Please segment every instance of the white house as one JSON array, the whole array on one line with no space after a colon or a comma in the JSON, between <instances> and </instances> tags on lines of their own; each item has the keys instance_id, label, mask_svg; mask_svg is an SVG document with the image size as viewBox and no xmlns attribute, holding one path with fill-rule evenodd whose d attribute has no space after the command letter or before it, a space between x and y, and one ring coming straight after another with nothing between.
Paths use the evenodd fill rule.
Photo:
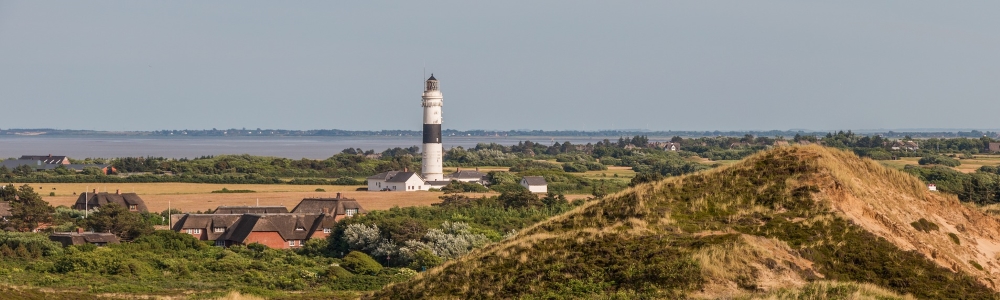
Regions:
<instances>
[{"instance_id":1,"label":"white house","mask_svg":"<svg viewBox=\"0 0 1000 300\"><path fill-rule=\"evenodd\" d=\"M937 191L936 185L932 183L933 184L928 184L928 190L931 191Z\"/></svg>"},{"instance_id":2,"label":"white house","mask_svg":"<svg viewBox=\"0 0 1000 300\"><path fill-rule=\"evenodd\" d=\"M539 176L524 176L521 181L520 185L526 188L533 193L547 193L547 183L544 178L545 177Z\"/></svg>"},{"instance_id":3,"label":"white house","mask_svg":"<svg viewBox=\"0 0 1000 300\"><path fill-rule=\"evenodd\" d=\"M398 172L397 174L387 179L383 184L385 190L392 191L427 191L430 187L424 179L418 174L414 172Z\"/></svg>"},{"instance_id":4,"label":"white house","mask_svg":"<svg viewBox=\"0 0 1000 300\"><path fill-rule=\"evenodd\" d=\"M385 184L388 179L393 177L397 175L401 171L388 171L371 176L367 177L368 187L368 191L380 191L386 188Z\"/></svg>"},{"instance_id":5,"label":"white house","mask_svg":"<svg viewBox=\"0 0 1000 300\"><path fill-rule=\"evenodd\" d=\"M446 179L450 180L454 180L464 182L470 182L484 184L486 180L486 174L479 172L477 167L477 170L463 170L459 169L454 173L450 174Z\"/></svg>"}]
</instances>

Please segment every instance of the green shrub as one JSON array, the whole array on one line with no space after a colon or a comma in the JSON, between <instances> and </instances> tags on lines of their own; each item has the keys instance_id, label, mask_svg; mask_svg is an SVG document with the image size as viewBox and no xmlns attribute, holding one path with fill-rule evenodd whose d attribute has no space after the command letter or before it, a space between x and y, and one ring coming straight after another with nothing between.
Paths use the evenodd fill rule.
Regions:
<instances>
[{"instance_id":1,"label":"green shrub","mask_svg":"<svg viewBox=\"0 0 1000 300\"><path fill-rule=\"evenodd\" d=\"M923 218L920 218L919 220L911 223L911 227L912 226L919 231L928 232L932 231L936 231L939 229L938 225Z\"/></svg>"},{"instance_id":2,"label":"green shrub","mask_svg":"<svg viewBox=\"0 0 1000 300\"><path fill-rule=\"evenodd\" d=\"M984 270L984 267L980 265L980 264L973 260L969 260L968 262L974 267L979 270L982 271Z\"/></svg>"},{"instance_id":3,"label":"green shrub","mask_svg":"<svg viewBox=\"0 0 1000 300\"><path fill-rule=\"evenodd\" d=\"M321 188L318 188L314 190L317 192L325 192L325 189Z\"/></svg>"},{"instance_id":4,"label":"green shrub","mask_svg":"<svg viewBox=\"0 0 1000 300\"><path fill-rule=\"evenodd\" d=\"M948 233L949 238L957 245L961 245L961 243L959 237L954 233Z\"/></svg>"},{"instance_id":5,"label":"green shrub","mask_svg":"<svg viewBox=\"0 0 1000 300\"><path fill-rule=\"evenodd\" d=\"M587 172L589 168L585 165L577 163L564 163L562 166L563 171L568 172L573 172L580 173Z\"/></svg>"},{"instance_id":6,"label":"green shrub","mask_svg":"<svg viewBox=\"0 0 1000 300\"><path fill-rule=\"evenodd\" d=\"M382 269L382 265L366 254L358 251L351 251L348 255L343 258L343 263L341 264L343 268L356 274L363 275L376 275Z\"/></svg>"},{"instance_id":7,"label":"green shrub","mask_svg":"<svg viewBox=\"0 0 1000 300\"><path fill-rule=\"evenodd\" d=\"M226 188L222 188L221 190L217 190L210 192L213 193L254 193L257 191L249 190L244 190L246 189L239 190L241 189L235 190L230 190Z\"/></svg>"},{"instance_id":8,"label":"green shrub","mask_svg":"<svg viewBox=\"0 0 1000 300\"><path fill-rule=\"evenodd\" d=\"M325 276L331 280L346 278L354 276L355 275L340 266L330 266L326 271Z\"/></svg>"},{"instance_id":9,"label":"green shrub","mask_svg":"<svg viewBox=\"0 0 1000 300\"><path fill-rule=\"evenodd\" d=\"M931 155L927 156L924 156L917 162L921 165L929 165L934 164L947 166L952 167L956 167L961 165L960 161L956 159L939 155Z\"/></svg>"}]
</instances>

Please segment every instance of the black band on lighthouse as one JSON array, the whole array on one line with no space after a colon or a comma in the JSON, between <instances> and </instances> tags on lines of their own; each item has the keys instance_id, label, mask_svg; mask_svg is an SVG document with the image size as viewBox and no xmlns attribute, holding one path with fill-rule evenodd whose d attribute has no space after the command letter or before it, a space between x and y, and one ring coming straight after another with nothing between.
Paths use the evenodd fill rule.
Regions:
<instances>
[{"instance_id":1,"label":"black band on lighthouse","mask_svg":"<svg viewBox=\"0 0 1000 300\"><path fill-rule=\"evenodd\" d=\"M423 143L441 143L441 124L423 124Z\"/></svg>"}]
</instances>

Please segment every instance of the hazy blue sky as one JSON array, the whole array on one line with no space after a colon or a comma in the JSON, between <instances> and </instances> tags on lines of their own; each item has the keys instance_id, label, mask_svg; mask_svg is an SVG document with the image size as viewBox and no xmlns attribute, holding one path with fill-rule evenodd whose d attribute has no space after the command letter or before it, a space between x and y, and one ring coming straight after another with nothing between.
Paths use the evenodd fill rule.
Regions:
<instances>
[{"instance_id":1,"label":"hazy blue sky","mask_svg":"<svg viewBox=\"0 0 1000 300\"><path fill-rule=\"evenodd\" d=\"M593 1L390 1L254 2L240 1L0 1L0 128L47 128L121 130L240 128L327 129L420 129L423 69L436 74L445 97L444 127L454 129L614 129L691 130L933 128L1000 128L1000 2L910 1L655 1L633 2Z\"/></svg>"}]
</instances>

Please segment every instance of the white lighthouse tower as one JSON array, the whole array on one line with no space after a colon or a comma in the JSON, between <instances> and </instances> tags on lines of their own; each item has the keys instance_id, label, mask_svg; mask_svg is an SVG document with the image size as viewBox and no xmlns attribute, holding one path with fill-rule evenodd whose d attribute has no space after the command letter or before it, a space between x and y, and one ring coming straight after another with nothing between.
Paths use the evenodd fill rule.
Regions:
<instances>
[{"instance_id":1,"label":"white lighthouse tower","mask_svg":"<svg viewBox=\"0 0 1000 300\"><path fill-rule=\"evenodd\" d=\"M443 150L441 142L441 133L443 97L439 89L438 80L432 75L426 80L425 89L422 96L423 118L423 143L422 166L422 176L425 181L444 181L442 168L443 164Z\"/></svg>"}]
</instances>

